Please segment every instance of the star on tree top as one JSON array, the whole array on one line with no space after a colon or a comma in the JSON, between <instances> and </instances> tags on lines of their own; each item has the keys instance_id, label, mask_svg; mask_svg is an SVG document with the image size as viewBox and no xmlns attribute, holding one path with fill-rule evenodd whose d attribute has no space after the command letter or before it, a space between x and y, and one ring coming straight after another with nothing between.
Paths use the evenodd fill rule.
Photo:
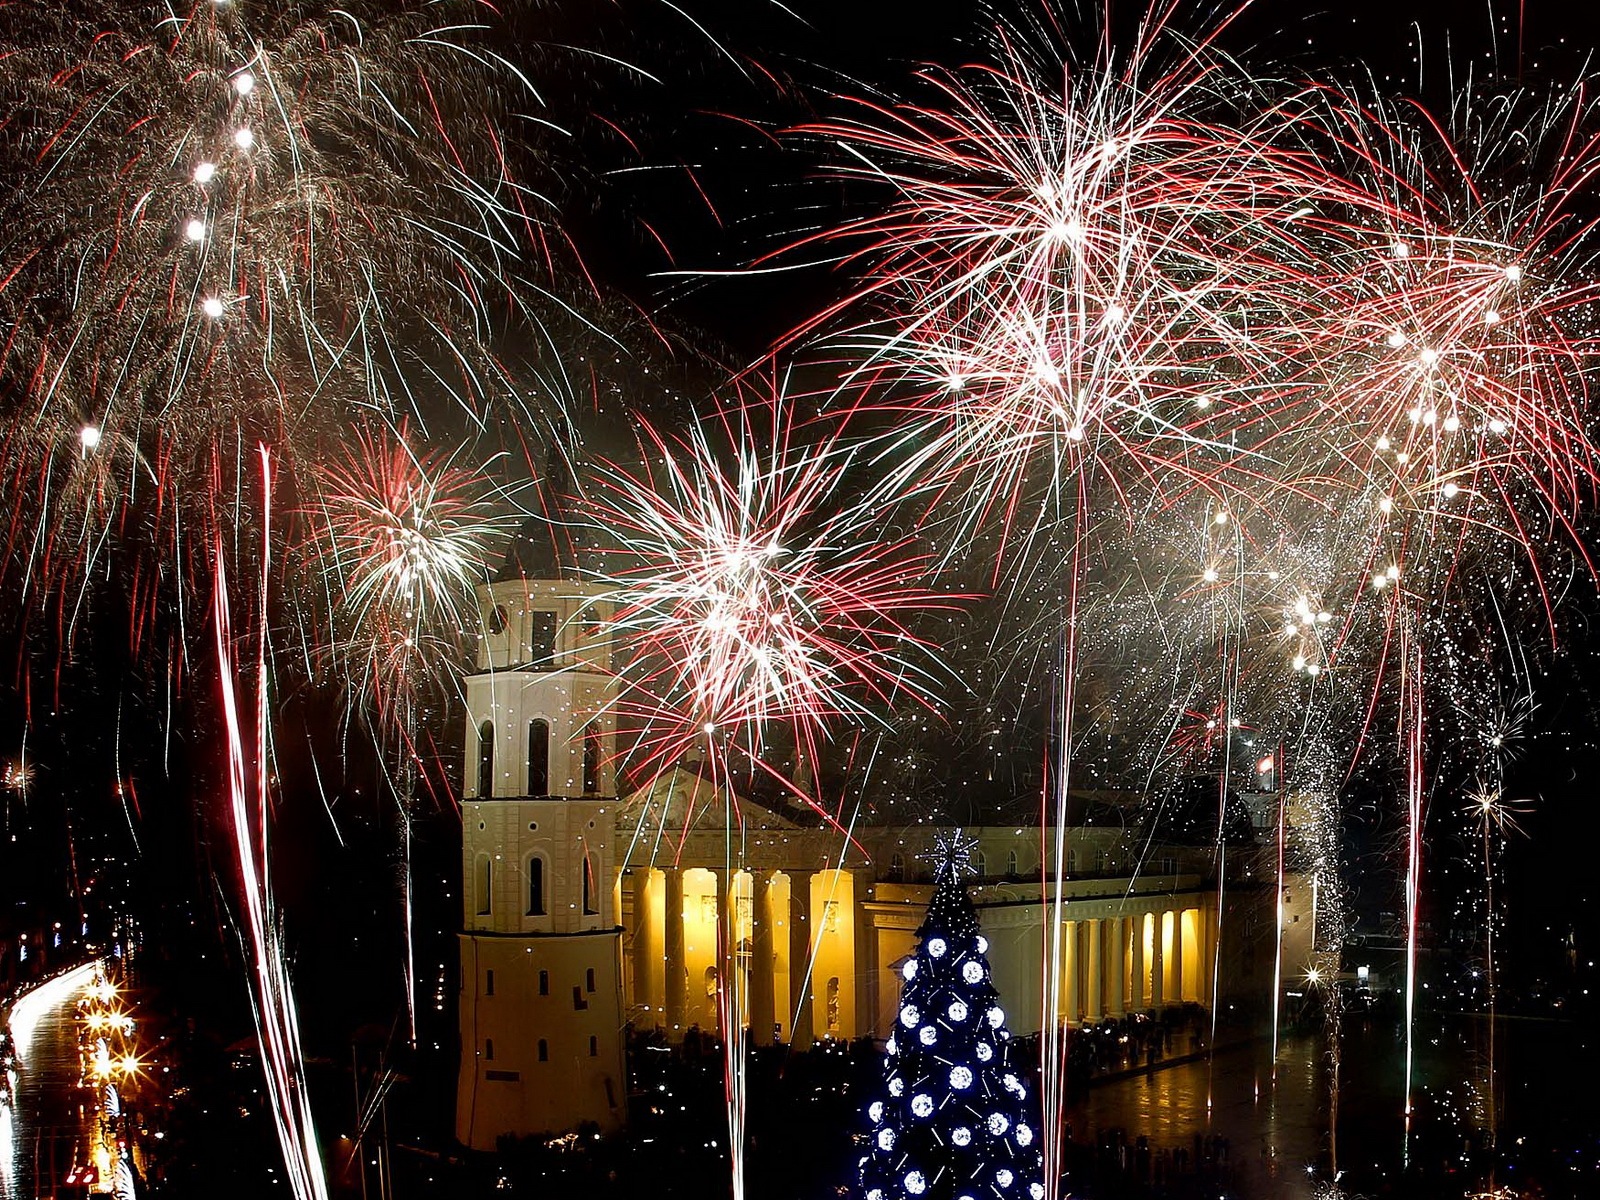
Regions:
<instances>
[{"instance_id":1,"label":"star on tree top","mask_svg":"<svg viewBox=\"0 0 1600 1200\"><path fill-rule=\"evenodd\" d=\"M931 850L919 856L933 866L936 880L948 873L952 879L959 880L966 876L978 874L970 859L980 843L976 837L963 837L963 830L958 828L948 835L942 833L936 836Z\"/></svg>"}]
</instances>

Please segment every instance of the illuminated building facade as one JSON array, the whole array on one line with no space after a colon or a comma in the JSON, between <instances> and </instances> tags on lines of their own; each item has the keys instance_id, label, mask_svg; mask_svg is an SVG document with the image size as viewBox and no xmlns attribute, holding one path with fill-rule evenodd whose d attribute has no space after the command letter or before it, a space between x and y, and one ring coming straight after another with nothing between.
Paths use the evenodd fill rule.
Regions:
<instances>
[{"instance_id":1,"label":"illuminated building facade","mask_svg":"<svg viewBox=\"0 0 1600 1200\"><path fill-rule=\"evenodd\" d=\"M472 1148L492 1149L500 1136L564 1131L587 1122L612 1130L626 1119L625 1031L660 1027L674 1041L691 1029L717 1030L720 989L737 972L744 1021L760 1044L886 1035L894 1019L902 966L933 888L923 877L940 827L858 828L849 846L838 832L721 792L701 766L687 762L621 798L613 774L616 736L607 606L549 562L481 589L484 631L475 673L468 678L463 818L460 1031L457 1137ZM1041 1029L1047 945L1062 979L1056 1021L1078 1024L1237 995L1267 1002L1277 950L1267 846L1238 855L1220 924L1212 848L1132 845L1120 825L1065 828L1064 924L1048 940L1041 863L1053 862L1054 846L1036 827L975 828L972 889L1010 1030L1022 1035ZM1282 979L1299 979L1309 955L1309 937L1286 938ZM1298 924L1309 890L1295 879L1285 889L1284 921ZM734 807L745 832L741 858L730 865L725 828Z\"/></svg>"}]
</instances>

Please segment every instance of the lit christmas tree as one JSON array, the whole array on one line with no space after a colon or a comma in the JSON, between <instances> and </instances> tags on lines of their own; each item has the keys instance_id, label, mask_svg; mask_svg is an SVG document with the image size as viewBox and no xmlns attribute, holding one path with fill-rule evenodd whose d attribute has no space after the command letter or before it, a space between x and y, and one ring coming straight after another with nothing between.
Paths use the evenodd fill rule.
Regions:
<instances>
[{"instance_id":1,"label":"lit christmas tree","mask_svg":"<svg viewBox=\"0 0 1600 1200\"><path fill-rule=\"evenodd\" d=\"M906 962L897 1024L887 1042L885 1089L868 1106L870 1152L860 1161L862 1200L1043 1200L1042 1159L1022 1073L1008 1061L1011 1039L986 958L988 946L964 882L972 843L962 843L959 837L937 848L936 889L921 928L916 956Z\"/></svg>"}]
</instances>

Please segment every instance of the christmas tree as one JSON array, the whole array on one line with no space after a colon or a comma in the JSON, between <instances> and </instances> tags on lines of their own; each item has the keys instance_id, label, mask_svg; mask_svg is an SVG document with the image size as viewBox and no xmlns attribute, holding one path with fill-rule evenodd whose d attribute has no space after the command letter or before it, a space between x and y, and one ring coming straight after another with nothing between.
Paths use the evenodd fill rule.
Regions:
<instances>
[{"instance_id":1,"label":"christmas tree","mask_svg":"<svg viewBox=\"0 0 1600 1200\"><path fill-rule=\"evenodd\" d=\"M861 1200L1043 1200L1042 1157L1022 1073L1010 1060L1011 1039L986 958L988 948L965 884L971 846L957 837L937 850L935 891L918 934L919 946L903 968L904 983L895 1027L887 1041L884 1088L867 1106L869 1153L861 1159Z\"/></svg>"}]
</instances>

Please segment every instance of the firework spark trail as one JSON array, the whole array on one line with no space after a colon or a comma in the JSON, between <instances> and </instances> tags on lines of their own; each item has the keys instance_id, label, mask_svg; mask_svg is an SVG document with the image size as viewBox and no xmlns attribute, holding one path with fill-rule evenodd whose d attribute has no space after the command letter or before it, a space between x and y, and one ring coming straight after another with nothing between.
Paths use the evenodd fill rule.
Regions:
<instances>
[{"instance_id":1,"label":"firework spark trail","mask_svg":"<svg viewBox=\"0 0 1600 1200\"><path fill-rule=\"evenodd\" d=\"M592 573L615 608L614 623L627 654L618 710L644 730L629 766L648 774L676 762L700 739L727 736L751 749L751 765L783 783L759 752L769 734L782 727L803 759L816 762L818 744L839 727L874 721L898 704L932 706L934 675L916 659L928 649L901 613L955 604L959 597L931 591L917 582L928 558L908 539L886 543L857 513L844 508L845 460L833 443L799 444L789 412L780 396L696 425L684 437L670 438L641 421L643 470L610 465L600 470L588 511L597 532L618 545ZM794 797L823 813L813 796Z\"/></svg>"},{"instance_id":2,"label":"firework spark trail","mask_svg":"<svg viewBox=\"0 0 1600 1200\"><path fill-rule=\"evenodd\" d=\"M309 588L320 638L312 653L314 670L344 692L346 714L368 730L398 809L405 1000L410 1040L416 1037L411 841L419 773L419 713L430 701L455 696L466 637L477 621L476 588L490 579L497 548L509 539L516 514L513 495L490 481L489 466L463 466L466 445L446 453L420 453L412 448L409 427L404 421L398 429L359 427L341 456L314 469L314 501L299 515L310 527L297 556L313 573Z\"/></svg>"},{"instance_id":3,"label":"firework spark trail","mask_svg":"<svg viewBox=\"0 0 1600 1200\"><path fill-rule=\"evenodd\" d=\"M235 657L224 548L220 536L214 544L216 580L213 603L215 647L226 733L231 822L248 937L246 948L251 962L251 999L272 1115L285 1163L287 1179L297 1200L325 1200L329 1193L313 1122L295 1005L271 885L268 843L270 815L269 723L267 660L267 595L271 566L265 535L270 535L271 457L265 445L260 447L263 540L254 680L253 745L247 749L240 689L244 680Z\"/></svg>"},{"instance_id":4,"label":"firework spark trail","mask_svg":"<svg viewBox=\"0 0 1600 1200\"><path fill-rule=\"evenodd\" d=\"M737 809L732 780L723 779L724 876L728 884L717 917L719 991L718 996L718 1016L724 1056L724 1096L728 1121L732 1200L744 1200L746 1193L745 1164L746 1157L747 1071L749 1048L749 976L740 959L740 926L737 880L744 863L744 823ZM753 920L763 919L752 907Z\"/></svg>"},{"instance_id":5,"label":"firework spark trail","mask_svg":"<svg viewBox=\"0 0 1600 1200\"><path fill-rule=\"evenodd\" d=\"M313 481L298 470L339 440L351 416L396 420L427 407L447 409L449 426L481 427L491 409L521 396L485 343L499 328L539 319L525 298L550 292L522 272L522 246L556 242L535 192L517 178L499 127L523 95L537 102L524 75L494 51L489 7L478 3L219 5L202 0L187 8L71 0L15 4L0 44L0 222L1 471L19 500L1 540L8 580L21 593L18 622L68 642L106 575L123 581L134 654L191 652L188 611L211 590L208 559L214 538L247 527L251 445L270 442L287 485L305 495Z\"/></svg>"},{"instance_id":6,"label":"firework spark trail","mask_svg":"<svg viewBox=\"0 0 1600 1200\"><path fill-rule=\"evenodd\" d=\"M846 244L845 261L867 277L857 294L807 327L830 328L850 308L868 313L831 343L861 358L838 396L851 415L886 427L862 444L882 479L869 503L897 502L949 534L940 565L962 569L990 557L1016 647L1040 668L1038 646L1071 639L1069 694L1129 638L1121 601L1114 548L1139 541L1143 557L1119 569L1149 589L1156 680L1178 680L1198 662L1194 591L1238 584L1239 683L1217 714L1246 713L1319 788L1311 851L1318 879L1337 865L1333 780L1387 750L1368 735L1396 691L1407 819L1408 1085L1426 759L1452 753L1421 693L1460 685L1451 648L1492 604L1515 576L1530 582L1553 631L1553 598L1543 574L1560 540L1586 561L1574 519L1600 475L1582 370L1594 301L1592 236L1570 213L1600 169L1589 100L1580 88L1546 104L1462 102L1449 122L1318 84L1276 97L1199 42L1164 75L1153 67L1161 17L1125 63L1042 72L1007 41L987 67L923 73L928 104L862 104L856 118L808 128L851 155L840 173L884 187L885 207L805 244ZM1171 733L1146 739L1151 783L1214 743L1177 714L1210 709L1190 690L1134 695L1117 680L1117 720ZM1174 510L1229 494L1241 553L1231 569L1210 561L1186 577L1181 554L1148 554L1161 529L1188 536ZM1279 961L1286 814L1280 812ZM1280 808L1294 780L1280 763ZM1256 615L1282 605L1282 626ZM1285 665L1306 685L1282 688ZM1052 1095L1048 1045L1043 1095Z\"/></svg>"},{"instance_id":7,"label":"firework spark trail","mask_svg":"<svg viewBox=\"0 0 1600 1200\"><path fill-rule=\"evenodd\" d=\"M1418 925L1421 893L1422 848L1425 782L1424 749L1425 740L1422 650L1412 639L1409 621L1402 628L1402 720L1400 731L1406 767L1407 836L1407 867L1405 879L1406 925L1407 934L1406 959L1404 1109L1407 1158L1413 1114L1413 1078Z\"/></svg>"}]
</instances>

